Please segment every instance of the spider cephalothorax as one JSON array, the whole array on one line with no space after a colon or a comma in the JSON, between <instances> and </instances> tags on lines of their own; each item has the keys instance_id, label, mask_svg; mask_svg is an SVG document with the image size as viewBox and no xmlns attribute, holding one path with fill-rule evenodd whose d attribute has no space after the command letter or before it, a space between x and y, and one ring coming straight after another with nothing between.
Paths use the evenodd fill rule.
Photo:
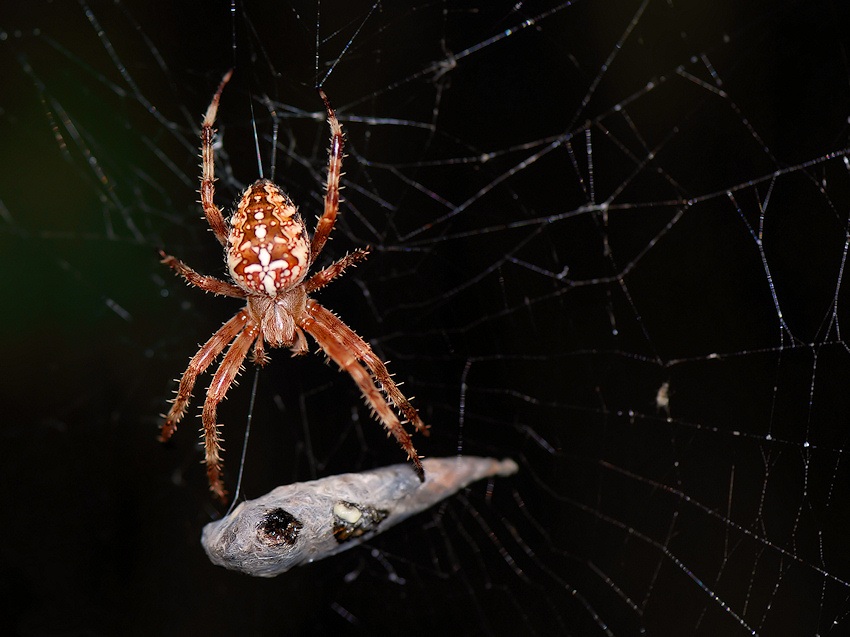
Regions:
<instances>
[{"instance_id":1,"label":"spider cephalothorax","mask_svg":"<svg viewBox=\"0 0 850 637\"><path fill-rule=\"evenodd\" d=\"M202 159L201 201L207 220L225 250L233 284L199 274L174 257L163 254L163 260L191 284L216 294L246 299L246 306L225 324L199 349L181 378L176 397L162 427L160 440L169 440L186 410L196 378L230 345L208 389L202 414L207 472L211 491L224 501L226 495L221 475L221 438L216 419L217 404L223 400L252 347L254 361L261 366L268 360L264 347L289 347L295 355L307 353L306 331L339 366L350 374L388 432L392 434L411 460L421 480L425 479L420 459L392 405L419 431L427 435L427 428L391 378L383 362L375 356L368 344L331 312L308 296L328 283L368 253L359 249L306 279L309 270L331 233L338 212L343 143L342 129L324 92L318 90L326 108L332 135L324 213L319 220L311 242L304 221L288 196L270 180L260 179L245 190L231 218L227 221L214 202L213 126L222 92L232 73L226 73L206 113L202 127Z\"/></svg>"}]
</instances>

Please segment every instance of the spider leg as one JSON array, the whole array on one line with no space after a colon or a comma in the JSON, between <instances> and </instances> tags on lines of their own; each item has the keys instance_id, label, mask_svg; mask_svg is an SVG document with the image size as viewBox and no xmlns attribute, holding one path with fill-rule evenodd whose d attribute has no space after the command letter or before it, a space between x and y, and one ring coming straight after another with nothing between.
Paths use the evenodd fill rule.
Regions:
<instances>
[{"instance_id":1,"label":"spider leg","mask_svg":"<svg viewBox=\"0 0 850 637\"><path fill-rule=\"evenodd\" d=\"M178 423L184 415L189 403L196 380L243 328L248 314L243 309L222 326L200 349L190 361L189 365L181 378L178 390L172 406L161 429L159 440L164 442L170 439L176 429Z\"/></svg>"},{"instance_id":2,"label":"spider leg","mask_svg":"<svg viewBox=\"0 0 850 637\"><path fill-rule=\"evenodd\" d=\"M247 297L247 293L241 288L237 286L212 277L205 276L198 273L178 259L165 253L160 250L160 254L164 259L160 262L168 265L186 280L190 284L217 295L222 295L231 297L242 298Z\"/></svg>"},{"instance_id":3,"label":"spider leg","mask_svg":"<svg viewBox=\"0 0 850 637\"><path fill-rule=\"evenodd\" d=\"M217 238L222 245L226 246L229 233L227 225L221 211L214 202L215 182L213 139L215 131L213 127L223 89L232 76L233 71L231 68L224 76L207 110L202 124L201 137L202 174L200 195L202 204L206 218Z\"/></svg>"},{"instance_id":4,"label":"spider leg","mask_svg":"<svg viewBox=\"0 0 850 637\"><path fill-rule=\"evenodd\" d=\"M355 264L356 262L366 258L369 253L368 249L364 250L356 250L340 259L331 265L313 275L305 284L305 291L309 294L325 286L341 274L347 268Z\"/></svg>"},{"instance_id":5,"label":"spider leg","mask_svg":"<svg viewBox=\"0 0 850 637\"><path fill-rule=\"evenodd\" d=\"M343 153L343 134L342 129L326 95L322 90L318 89L319 94L325 105L328 116L328 121L331 131L331 144L329 152L328 175L327 181L324 212L317 224L312 242L310 254L310 262L313 263L323 248L334 226L338 211L340 195L340 182Z\"/></svg>"},{"instance_id":6,"label":"spider leg","mask_svg":"<svg viewBox=\"0 0 850 637\"><path fill-rule=\"evenodd\" d=\"M358 356L346 343L338 339L334 331L327 323L325 314L315 309L323 307L311 300L308 304L306 313L299 322L300 327L313 336L328 356L337 363L340 368L349 373L389 434L392 434L413 464L420 481L424 481L424 470L417 452L412 443L409 435L374 383L369 373L357 361Z\"/></svg>"},{"instance_id":7,"label":"spider leg","mask_svg":"<svg viewBox=\"0 0 850 637\"><path fill-rule=\"evenodd\" d=\"M243 330L237 336L228 350L208 389L202 415L203 427L203 435L205 443L205 461L210 489L223 503L227 500L221 476L221 436L216 420L217 405L225 398L226 393L240 371L242 364L259 332L259 327L243 312L236 316L242 315L244 321Z\"/></svg>"},{"instance_id":8,"label":"spider leg","mask_svg":"<svg viewBox=\"0 0 850 637\"><path fill-rule=\"evenodd\" d=\"M357 358L363 361L370 370L389 399L390 403L396 406L417 431L425 435L429 435L428 429L419 416L417 411L399 389L392 379L383 361L375 355L370 346L355 332L334 314L319 304L311 298L307 303L307 310L316 320L320 321L340 339L348 350L354 352Z\"/></svg>"}]
</instances>

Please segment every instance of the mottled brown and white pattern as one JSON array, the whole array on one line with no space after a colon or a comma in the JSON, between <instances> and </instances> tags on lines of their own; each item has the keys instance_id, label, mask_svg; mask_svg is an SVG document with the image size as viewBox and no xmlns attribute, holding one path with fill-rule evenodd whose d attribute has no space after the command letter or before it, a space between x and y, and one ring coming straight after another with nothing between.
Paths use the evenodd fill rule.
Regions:
<instances>
[{"instance_id":1,"label":"mottled brown and white pattern","mask_svg":"<svg viewBox=\"0 0 850 637\"><path fill-rule=\"evenodd\" d=\"M202 415L206 466L211 491L224 502L226 494L221 473L221 436L215 413L252 347L254 362L261 366L268 362L265 346L290 348L294 355L307 353L306 332L316 340L329 358L350 374L379 420L407 454L420 480L424 481L424 468L407 432L392 406L421 433L428 433L417 412L393 382L383 362L375 356L369 345L344 323L308 295L331 282L347 268L368 255L366 250L356 250L305 280L309 270L323 248L333 228L338 213L343 144L343 131L324 92L318 90L327 112L331 138L324 212L311 241L305 224L290 198L270 180L260 179L245 190L232 216L227 220L214 202L213 127L222 91L233 73L226 73L206 113L202 126L202 158L201 201L207 221L224 249L232 283L199 274L174 257L162 253L163 261L185 278L188 283L215 294L246 299L246 305L205 343L192 359L182 377L175 398L161 430L160 440L169 440L186 410L197 378L225 349L229 348L208 389Z\"/></svg>"},{"instance_id":2,"label":"mottled brown and white pattern","mask_svg":"<svg viewBox=\"0 0 850 637\"><path fill-rule=\"evenodd\" d=\"M231 231L228 242L227 257L231 275L240 287L253 292L274 296L280 289L287 289L302 279L309 263L309 238L304 224L291 200L276 186L268 180L260 180L251 186L243 195L235 213L230 219Z\"/></svg>"}]
</instances>

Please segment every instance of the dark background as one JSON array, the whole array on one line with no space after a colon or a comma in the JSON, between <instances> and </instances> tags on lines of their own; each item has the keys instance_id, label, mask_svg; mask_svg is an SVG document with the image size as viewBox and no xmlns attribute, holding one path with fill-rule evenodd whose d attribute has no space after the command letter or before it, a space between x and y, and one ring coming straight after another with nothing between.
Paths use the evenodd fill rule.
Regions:
<instances>
[{"instance_id":1,"label":"dark background","mask_svg":"<svg viewBox=\"0 0 850 637\"><path fill-rule=\"evenodd\" d=\"M268 3L181 3L33 2L0 9L0 261L5 285L0 315L2 528L0 579L6 631L22 635L221 634L576 634L844 634L848 609L847 418L848 349L842 328L850 176L844 158L849 107L846 12L838 2L650 2L642 3L321 3ZM223 513L208 496L194 431L206 377L174 442L164 447L156 442L157 425L189 356L240 304L187 288L157 261L162 248L203 272L224 277L220 250L199 216L197 126L224 69L237 69L219 111L218 203L228 206L258 174L252 121L268 172L273 119L262 98L273 99L280 127L275 177L311 221L320 211L328 135L314 88L321 79L348 133L345 203L325 260L371 244L370 259L320 293L320 299L373 344L432 428L432 437L414 441L422 454L511 456L521 465L517 477L481 483L363 547L271 580L256 580L209 565L198 542L203 525ZM277 350L258 380L244 492L254 498L277 485L399 462L402 454L370 419L352 381L314 356L296 360ZM255 368L250 364L222 407L228 488L234 487ZM663 382L670 385L669 412L655 403Z\"/></svg>"}]
</instances>

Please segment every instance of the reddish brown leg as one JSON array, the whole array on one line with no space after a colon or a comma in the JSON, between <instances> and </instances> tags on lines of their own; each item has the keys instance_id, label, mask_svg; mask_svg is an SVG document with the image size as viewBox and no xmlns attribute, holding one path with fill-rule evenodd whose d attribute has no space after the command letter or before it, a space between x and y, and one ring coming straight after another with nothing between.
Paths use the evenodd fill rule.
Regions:
<instances>
[{"instance_id":1,"label":"reddish brown leg","mask_svg":"<svg viewBox=\"0 0 850 637\"><path fill-rule=\"evenodd\" d=\"M225 398L226 394L239 372L243 362L259 332L259 327L251 320L247 318L243 330L235 339L226 354L208 389L202 415L205 445L205 459L210 489L223 503L227 500L221 477L221 437L216 420L217 405ZM239 312L247 317L247 312Z\"/></svg>"},{"instance_id":2,"label":"reddish brown leg","mask_svg":"<svg viewBox=\"0 0 850 637\"><path fill-rule=\"evenodd\" d=\"M199 374L203 373L206 369L243 328L247 317L247 312L243 310L238 313L220 328L201 348L190 361L189 365L181 379L177 395L162 427L159 440L164 442L170 439L176 429L178 423L183 416L191 398L191 394Z\"/></svg>"},{"instance_id":3,"label":"reddish brown leg","mask_svg":"<svg viewBox=\"0 0 850 637\"><path fill-rule=\"evenodd\" d=\"M166 254L160 250L160 253L163 258L161 262L168 265L184 278L188 283L204 290L219 295L239 298L243 298L247 297L247 293L241 288L237 286L212 277L205 276L198 273L175 257Z\"/></svg>"},{"instance_id":4,"label":"reddish brown leg","mask_svg":"<svg viewBox=\"0 0 850 637\"><path fill-rule=\"evenodd\" d=\"M309 294L325 286L342 273L347 268L355 264L356 262L366 258L370 252L368 250L357 250L345 256L326 268L315 274L305 283L305 291Z\"/></svg>"},{"instance_id":5,"label":"reddish brown leg","mask_svg":"<svg viewBox=\"0 0 850 637\"><path fill-rule=\"evenodd\" d=\"M340 340L344 343L345 347L356 354L358 359L362 360L370 370L393 405L399 409L407 420L422 434L428 435L427 426L423 423L416 410L398 388L392 379L384 363L374 353L369 345L349 327L335 315L312 299L307 301L307 311L312 315L314 319L320 322Z\"/></svg>"},{"instance_id":6,"label":"reddish brown leg","mask_svg":"<svg viewBox=\"0 0 850 637\"><path fill-rule=\"evenodd\" d=\"M340 195L340 189L339 185L343 155L343 135L341 127L327 97L323 91L319 89L319 94L325 105L328 115L328 121L332 136L329 154L328 173L324 212L317 224L311 247L310 263L314 262L326 243L328 237L334 226L338 211Z\"/></svg>"},{"instance_id":7,"label":"reddish brown leg","mask_svg":"<svg viewBox=\"0 0 850 637\"><path fill-rule=\"evenodd\" d=\"M226 246L229 232L221 211L214 202L215 182L213 141L214 131L213 127L221 95L225 86L230 79L233 72L231 68L224 76L208 108L202 124L201 137L202 174L201 187L201 201L207 220L220 243Z\"/></svg>"},{"instance_id":8,"label":"reddish brown leg","mask_svg":"<svg viewBox=\"0 0 850 637\"><path fill-rule=\"evenodd\" d=\"M344 343L337 339L334 332L320 319L315 316L315 308L319 305L309 300L307 311L298 325L313 336L328 356L338 364L341 369L349 373L389 434L392 434L412 462L421 482L425 479L422 464L407 432L374 383L369 373L358 363L355 355Z\"/></svg>"}]
</instances>

